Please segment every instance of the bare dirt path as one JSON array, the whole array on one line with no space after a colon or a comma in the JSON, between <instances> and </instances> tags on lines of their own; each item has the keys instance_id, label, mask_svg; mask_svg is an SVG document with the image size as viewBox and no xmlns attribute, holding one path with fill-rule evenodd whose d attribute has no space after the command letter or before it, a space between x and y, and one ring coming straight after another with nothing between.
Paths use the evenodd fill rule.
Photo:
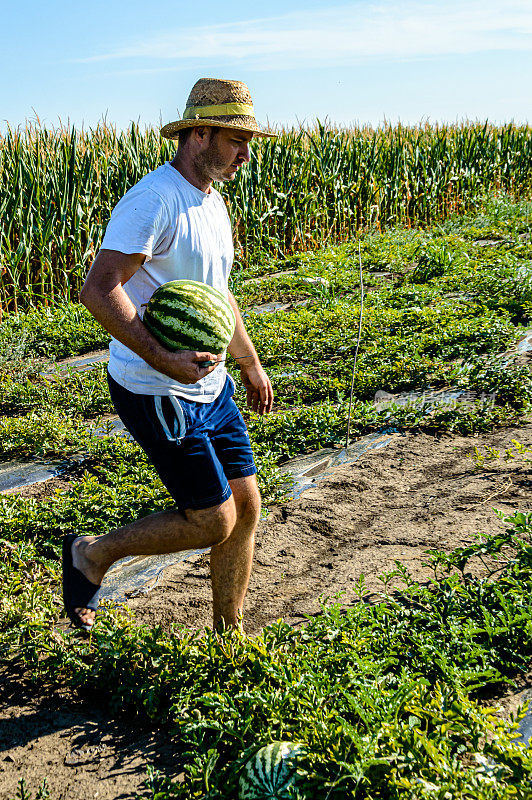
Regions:
<instances>
[{"instance_id":1,"label":"bare dirt path","mask_svg":"<svg viewBox=\"0 0 532 800\"><path fill-rule=\"evenodd\" d=\"M367 453L352 465L335 468L333 475L305 492L299 499L274 508L259 527L254 568L246 603L245 624L250 634L269 622L282 617L291 623L319 610L319 596L346 590L345 603L351 602L350 591L364 573L369 592L383 590L378 575L393 568L397 558L418 577L429 573L422 565L426 550L436 548L449 550L472 541L478 531L490 533L504 526L493 511L493 506L509 514L515 507L529 507L532 499L532 464L507 462L502 458L487 464L485 470L476 473L470 454L484 443L503 452L515 440L532 447L532 424L480 437L434 437L421 434L397 435L385 449ZM160 585L147 595L129 600L138 620L150 625L177 622L194 627L209 625L211 613L208 556L193 561L180 563L169 569Z\"/></svg>"},{"instance_id":2,"label":"bare dirt path","mask_svg":"<svg viewBox=\"0 0 532 800\"><path fill-rule=\"evenodd\" d=\"M368 592L382 591L379 574L392 568L397 558L419 577L426 576L425 550L435 548L448 550L472 541L478 532L491 533L505 526L493 511L494 506L506 513L530 509L532 497L532 465L522 460L506 462L502 458L487 464L485 469L477 473L469 456L476 446L488 445L504 452L513 438L532 448L532 423L478 437L441 437L409 434L396 437L384 450L366 453L354 464L337 468L331 476L304 493L300 499L274 508L259 528L255 565L246 606L246 629L251 633L281 616L294 625L319 609L319 596L345 591L343 602L350 604L354 599L352 588L364 573ZM31 691L12 690L15 684L4 675L4 690L0 696L0 800L12 800L20 776L34 789L47 777L53 800L70 800L130 798L141 788L147 762L178 773L164 734L137 729L136 724L114 720L101 709L93 710L59 696L38 697ZM169 568L161 584L146 596L131 598L128 604L140 622L168 627L173 621L196 629L210 624L211 604L207 556ZM515 704L510 697L505 707L514 711Z\"/></svg>"},{"instance_id":3,"label":"bare dirt path","mask_svg":"<svg viewBox=\"0 0 532 800\"><path fill-rule=\"evenodd\" d=\"M142 792L147 762L178 779L179 772L173 763L173 751L165 736L160 736L157 731L143 730L134 719L114 721L106 712L57 693L51 696L36 696L35 690L29 687L24 688L4 674L0 694L0 797L4 800L15 798L19 779L24 778L28 790L34 793L46 778L51 800L108 800L129 799Z\"/></svg>"}]
</instances>

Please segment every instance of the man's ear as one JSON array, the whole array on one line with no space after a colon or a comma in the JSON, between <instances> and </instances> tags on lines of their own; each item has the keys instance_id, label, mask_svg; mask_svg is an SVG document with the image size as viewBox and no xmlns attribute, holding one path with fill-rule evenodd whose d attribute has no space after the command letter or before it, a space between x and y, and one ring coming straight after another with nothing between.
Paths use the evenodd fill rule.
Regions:
<instances>
[{"instance_id":1,"label":"man's ear","mask_svg":"<svg viewBox=\"0 0 532 800\"><path fill-rule=\"evenodd\" d=\"M194 126L193 130L193 134L197 142L204 144L210 140L210 132L211 128L208 126Z\"/></svg>"}]
</instances>

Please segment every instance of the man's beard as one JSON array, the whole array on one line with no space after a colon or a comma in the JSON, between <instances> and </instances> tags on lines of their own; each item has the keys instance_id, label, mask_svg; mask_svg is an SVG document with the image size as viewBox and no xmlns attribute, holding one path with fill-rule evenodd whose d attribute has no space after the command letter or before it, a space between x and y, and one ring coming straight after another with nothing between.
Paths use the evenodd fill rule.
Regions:
<instances>
[{"instance_id":1,"label":"man's beard","mask_svg":"<svg viewBox=\"0 0 532 800\"><path fill-rule=\"evenodd\" d=\"M194 163L195 168L201 175L210 180L223 180L228 171L233 172L236 168L230 169L233 164L228 164L226 158L221 154L216 140L216 135L211 140L210 144L207 150L197 156Z\"/></svg>"}]
</instances>

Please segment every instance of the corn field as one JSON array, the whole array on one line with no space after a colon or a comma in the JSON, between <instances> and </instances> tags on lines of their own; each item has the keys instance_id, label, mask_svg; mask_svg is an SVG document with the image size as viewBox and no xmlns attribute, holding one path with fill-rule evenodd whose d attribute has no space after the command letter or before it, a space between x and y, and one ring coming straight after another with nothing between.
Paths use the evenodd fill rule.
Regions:
<instances>
[{"instance_id":1,"label":"corn field","mask_svg":"<svg viewBox=\"0 0 532 800\"><path fill-rule=\"evenodd\" d=\"M358 228L426 224L469 205L483 194L500 190L521 196L532 187L532 127L511 125L496 127L486 123L442 126L364 128L344 130L317 125L314 129L282 131L276 140L255 140L250 164L221 189L231 208L238 256L244 262L262 253L279 256L349 239ZM90 132L34 126L0 135L0 312L76 299L88 268L97 251L111 211L120 197L143 175L173 156L174 144L161 138L156 130L141 132L136 125L121 133L102 124Z\"/></svg>"}]
</instances>

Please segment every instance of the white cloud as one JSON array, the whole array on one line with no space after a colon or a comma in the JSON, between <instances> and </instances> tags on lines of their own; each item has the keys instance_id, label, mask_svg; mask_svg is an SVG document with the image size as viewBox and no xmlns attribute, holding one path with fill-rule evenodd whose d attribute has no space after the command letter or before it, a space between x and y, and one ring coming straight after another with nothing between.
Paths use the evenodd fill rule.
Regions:
<instances>
[{"instance_id":1,"label":"white cloud","mask_svg":"<svg viewBox=\"0 0 532 800\"><path fill-rule=\"evenodd\" d=\"M294 12L282 16L169 31L120 47L113 51L80 59L84 62L116 60L134 60L137 68L153 67L152 61L158 62L158 69L181 68L193 59L205 62L245 63L258 69L284 69L292 67L331 66L361 62L370 59L406 59L501 50L532 50L532 5L529 0L508 0L504 3L491 0L450 0L446 2L394 2L383 0L372 3L365 0L361 3L330 8L323 11Z\"/></svg>"}]
</instances>

